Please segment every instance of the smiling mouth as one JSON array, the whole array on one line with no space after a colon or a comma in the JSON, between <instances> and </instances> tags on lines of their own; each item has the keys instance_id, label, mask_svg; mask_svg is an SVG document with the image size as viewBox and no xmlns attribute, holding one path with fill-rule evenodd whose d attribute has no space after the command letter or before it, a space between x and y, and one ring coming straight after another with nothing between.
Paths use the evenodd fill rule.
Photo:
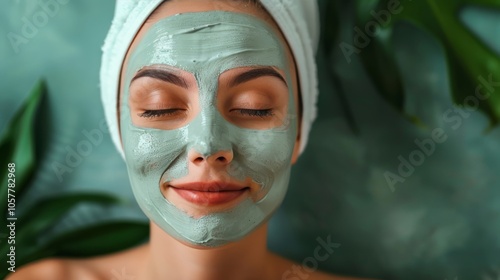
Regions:
<instances>
[{"instance_id":1,"label":"smiling mouth","mask_svg":"<svg viewBox=\"0 0 500 280\"><path fill-rule=\"evenodd\" d=\"M234 201L247 192L250 192L250 187L231 185L216 183L206 184L208 183L192 183L180 186L175 186L169 185L178 195L187 201L197 205L206 206L212 206L225 204Z\"/></svg>"}]
</instances>

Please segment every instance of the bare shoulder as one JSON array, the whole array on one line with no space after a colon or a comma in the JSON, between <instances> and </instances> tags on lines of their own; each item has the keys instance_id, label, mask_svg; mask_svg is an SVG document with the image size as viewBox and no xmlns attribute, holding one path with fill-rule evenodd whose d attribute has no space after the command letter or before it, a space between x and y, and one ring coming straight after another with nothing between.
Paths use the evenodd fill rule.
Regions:
<instances>
[{"instance_id":1,"label":"bare shoulder","mask_svg":"<svg viewBox=\"0 0 500 280\"><path fill-rule=\"evenodd\" d=\"M44 260L38 261L31 263L12 273L5 279L10 280L23 280L27 279L34 280L58 280L73 279L75 275L80 275L85 276L89 279L97 279L91 276L91 272L79 267L74 267L69 261L61 259L46 259Z\"/></svg>"},{"instance_id":2,"label":"bare shoulder","mask_svg":"<svg viewBox=\"0 0 500 280\"><path fill-rule=\"evenodd\" d=\"M330 274L322 272L316 269L309 268L304 267L300 264L289 260L277 255L273 254L273 261L275 266L278 270L279 274L277 279L288 280L300 279L317 280L373 280L375 279L357 278L347 277L335 275Z\"/></svg>"},{"instance_id":3,"label":"bare shoulder","mask_svg":"<svg viewBox=\"0 0 500 280\"><path fill-rule=\"evenodd\" d=\"M144 254L146 250L146 245L108 255L83 259L47 259L34 262L29 264L10 274L5 280L51 280L86 279L90 280L111 279L120 275L132 274L136 274L139 269L137 260L144 259Z\"/></svg>"}]
</instances>

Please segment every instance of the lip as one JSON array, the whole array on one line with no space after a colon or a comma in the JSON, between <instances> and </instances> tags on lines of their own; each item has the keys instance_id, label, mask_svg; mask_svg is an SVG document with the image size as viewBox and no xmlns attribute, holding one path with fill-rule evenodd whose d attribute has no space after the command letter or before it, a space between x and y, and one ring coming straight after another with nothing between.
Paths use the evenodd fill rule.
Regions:
<instances>
[{"instance_id":1,"label":"lip","mask_svg":"<svg viewBox=\"0 0 500 280\"><path fill-rule=\"evenodd\" d=\"M246 192L250 190L249 187L231 183L215 182L195 182L191 183L176 185L168 185L184 199L190 202L198 205L209 206L225 204L237 199Z\"/></svg>"}]
</instances>

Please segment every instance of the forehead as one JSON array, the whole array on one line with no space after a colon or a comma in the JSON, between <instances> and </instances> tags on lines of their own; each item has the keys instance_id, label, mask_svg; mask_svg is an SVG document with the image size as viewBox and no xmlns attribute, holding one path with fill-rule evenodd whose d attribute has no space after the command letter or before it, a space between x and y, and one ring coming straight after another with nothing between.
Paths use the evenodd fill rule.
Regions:
<instances>
[{"instance_id":1,"label":"forehead","mask_svg":"<svg viewBox=\"0 0 500 280\"><path fill-rule=\"evenodd\" d=\"M286 41L280 29L272 17L262 6L253 4L249 6L248 0L169 0L162 3L148 18L139 31L135 40L136 41L140 40L142 34L150 28L153 24L162 19L176 15L186 13L191 13L213 11L223 11L243 13L259 19L264 22L274 30L280 37L284 41ZM134 41L130 49L133 49L135 42Z\"/></svg>"},{"instance_id":2,"label":"forehead","mask_svg":"<svg viewBox=\"0 0 500 280\"><path fill-rule=\"evenodd\" d=\"M162 19L154 24L148 29L131 54L127 69L127 78L131 79L131 75L145 66L157 64L164 64L194 73L200 70L212 70L221 73L232 68L251 66L273 66L283 69L287 68L285 49L282 43L277 37L273 30L260 20L251 16L239 13L220 11L203 12L180 14Z\"/></svg>"},{"instance_id":3,"label":"forehead","mask_svg":"<svg viewBox=\"0 0 500 280\"><path fill-rule=\"evenodd\" d=\"M169 0L160 5L142 26L130 46L122 65L119 90L120 94L125 82L125 72L128 67L131 53L135 50L137 46L141 41L147 31L157 22L161 20L178 14L185 13L212 11L226 11L244 13L261 21L270 27L279 40L285 47L287 60L291 65L291 72L295 74L295 65L293 56L285 38L280 29L272 17L262 6L256 5L250 5L244 1L196 0ZM294 87L296 87L295 75L291 75L294 82Z\"/></svg>"}]
</instances>

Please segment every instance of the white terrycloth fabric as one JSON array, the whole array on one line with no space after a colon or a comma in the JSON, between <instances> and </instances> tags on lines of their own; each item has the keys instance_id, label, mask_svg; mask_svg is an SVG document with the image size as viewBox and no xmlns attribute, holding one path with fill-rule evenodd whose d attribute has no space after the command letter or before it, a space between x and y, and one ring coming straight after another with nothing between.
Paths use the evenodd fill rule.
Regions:
<instances>
[{"instance_id":1,"label":"white terrycloth fabric","mask_svg":"<svg viewBox=\"0 0 500 280\"><path fill-rule=\"evenodd\" d=\"M273 17L281 29L291 48L295 59L298 71L303 107L301 142L300 152L302 153L307 143L309 133L313 122L316 117L316 103L318 94L315 55L319 39L319 15L316 0L259 0ZM129 47L136 34L150 14L161 4L164 0L116 0L114 19L104 44L100 76L101 96L109 128L113 141L121 155L124 156L119 134L117 113L119 81L122 64Z\"/></svg>"}]
</instances>

